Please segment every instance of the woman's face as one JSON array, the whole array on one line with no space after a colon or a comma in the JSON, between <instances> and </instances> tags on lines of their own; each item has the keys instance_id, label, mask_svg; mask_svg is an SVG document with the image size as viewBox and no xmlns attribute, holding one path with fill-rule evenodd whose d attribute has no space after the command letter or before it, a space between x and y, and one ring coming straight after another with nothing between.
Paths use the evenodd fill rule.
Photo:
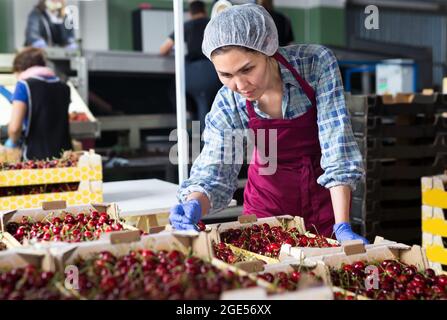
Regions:
<instances>
[{"instance_id":1,"label":"woman's face","mask_svg":"<svg viewBox=\"0 0 447 320\"><path fill-rule=\"evenodd\" d=\"M255 53L249 52L235 48L225 52L213 55L211 58L221 82L233 91L237 92L244 96L247 100L254 101L259 99L268 87L270 74L269 62L269 58L265 55L261 53Z\"/></svg>"}]
</instances>

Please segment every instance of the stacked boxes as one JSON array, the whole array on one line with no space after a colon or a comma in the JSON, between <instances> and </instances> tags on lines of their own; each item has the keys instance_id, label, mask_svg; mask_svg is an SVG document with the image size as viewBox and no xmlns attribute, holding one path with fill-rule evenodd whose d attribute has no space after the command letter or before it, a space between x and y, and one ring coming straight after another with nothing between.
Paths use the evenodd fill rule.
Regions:
<instances>
[{"instance_id":1,"label":"stacked boxes","mask_svg":"<svg viewBox=\"0 0 447 320\"><path fill-rule=\"evenodd\" d=\"M392 240L410 244L421 243L420 230L421 226L420 213L420 178L425 175L432 175L445 169L447 156L447 120L441 116L447 108L446 98L442 95L406 95L402 94L395 97L383 96L348 96L346 100L351 115L353 130L364 159L366 178L353 194L351 218L355 230L370 239L379 234Z\"/></svg>"},{"instance_id":2,"label":"stacked boxes","mask_svg":"<svg viewBox=\"0 0 447 320\"><path fill-rule=\"evenodd\" d=\"M56 184L79 183L75 191L31 194L15 195L10 196L6 195L0 196L0 210L9 210L40 207L42 202L65 200L69 206L74 205L102 202L102 166L101 157L92 151L79 153L78 165L74 167L54 168L36 169L0 170L0 188L32 186L46 186Z\"/></svg>"}]
</instances>

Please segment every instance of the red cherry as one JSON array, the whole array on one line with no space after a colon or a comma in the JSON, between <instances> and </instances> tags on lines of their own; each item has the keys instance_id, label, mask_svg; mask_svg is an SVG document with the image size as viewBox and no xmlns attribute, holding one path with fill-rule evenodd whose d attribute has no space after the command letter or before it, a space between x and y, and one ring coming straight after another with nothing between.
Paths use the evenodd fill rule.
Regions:
<instances>
[{"instance_id":1,"label":"red cherry","mask_svg":"<svg viewBox=\"0 0 447 320\"><path fill-rule=\"evenodd\" d=\"M88 239L92 238L93 236L92 232L88 231L85 231L83 234L84 237Z\"/></svg>"},{"instance_id":2,"label":"red cherry","mask_svg":"<svg viewBox=\"0 0 447 320\"><path fill-rule=\"evenodd\" d=\"M298 283L301 277L301 273L297 271L293 271L290 276L290 278L293 282Z\"/></svg>"},{"instance_id":3,"label":"red cherry","mask_svg":"<svg viewBox=\"0 0 447 320\"><path fill-rule=\"evenodd\" d=\"M447 287L447 275L439 275L437 278L437 285L441 287L442 288L444 288L444 291Z\"/></svg>"},{"instance_id":4,"label":"red cherry","mask_svg":"<svg viewBox=\"0 0 447 320\"><path fill-rule=\"evenodd\" d=\"M91 218L98 218L99 217L99 213L96 211L92 211L90 215Z\"/></svg>"},{"instance_id":5,"label":"red cherry","mask_svg":"<svg viewBox=\"0 0 447 320\"><path fill-rule=\"evenodd\" d=\"M355 270L364 271L365 267L365 263L362 261L356 261L358 262L354 262L354 264L352 264L353 269Z\"/></svg>"},{"instance_id":6,"label":"red cherry","mask_svg":"<svg viewBox=\"0 0 447 320\"><path fill-rule=\"evenodd\" d=\"M206 225L201 221L200 220L197 224L197 227L199 231L205 231L206 229Z\"/></svg>"},{"instance_id":7,"label":"red cherry","mask_svg":"<svg viewBox=\"0 0 447 320\"><path fill-rule=\"evenodd\" d=\"M52 228L52 230L53 234L58 235L60 234L61 230L61 228L60 227L56 227L56 226Z\"/></svg>"}]
</instances>

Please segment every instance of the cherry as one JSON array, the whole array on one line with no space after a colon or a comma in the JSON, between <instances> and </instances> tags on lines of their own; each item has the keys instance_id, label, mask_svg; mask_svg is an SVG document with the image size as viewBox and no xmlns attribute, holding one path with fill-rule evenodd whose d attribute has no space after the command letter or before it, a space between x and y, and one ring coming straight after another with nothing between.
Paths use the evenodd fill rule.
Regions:
<instances>
[{"instance_id":1,"label":"cherry","mask_svg":"<svg viewBox=\"0 0 447 320\"><path fill-rule=\"evenodd\" d=\"M365 267L365 263L362 261L358 261L356 262L352 265L352 267L355 271L356 270L364 271Z\"/></svg>"},{"instance_id":2,"label":"cherry","mask_svg":"<svg viewBox=\"0 0 447 320\"><path fill-rule=\"evenodd\" d=\"M85 231L83 234L84 237L88 239L92 238L93 236L92 232L90 231Z\"/></svg>"},{"instance_id":3,"label":"cherry","mask_svg":"<svg viewBox=\"0 0 447 320\"><path fill-rule=\"evenodd\" d=\"M294 271L290 276L290 278L293 282L298 283L301 277L301 273L297 271Z\"/></svg>"},{"instance_id":4,"label":"cherry","mask_svg":"<svg viewBox=\"0 0 447 320\"><path fill-rule=\"evenodd\" d=\"M425 270L425 275L429 278L434 278L436 275L435 271L433 269L429 268Z\"/></svg>"},{"instance_id":5,"label":"cherry","mask_svg":"<svg viewBox=\"0 0 447 320\"><path fill-rule=\"evenodd\" d=\"M447 275L439 275L437 278L437 285L439 286L445 290L447 289Z\"/></svg>"},{"instance_id":6,"label":"cherry","mask_svg":"<svg viewBox=\"0 0 447 320\"><path fill-rule=\"evenodd\" d=\"M206 229L206 225L201 221L200 220L197 224L197 227L199 231L205 231Z\"/></svg>"}]
</instances>

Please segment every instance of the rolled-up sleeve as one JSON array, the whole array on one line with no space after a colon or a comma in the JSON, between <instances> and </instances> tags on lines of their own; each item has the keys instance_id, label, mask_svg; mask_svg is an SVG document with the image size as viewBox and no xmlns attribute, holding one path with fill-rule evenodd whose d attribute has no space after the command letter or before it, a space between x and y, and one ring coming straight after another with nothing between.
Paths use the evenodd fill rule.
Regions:
<instances>
[{"instance_id":1,"label":"rolled-up sleeve","mask_svg":"<svg viewBox=\"0 0 447 320\"><path fill-rule=\"evenodd\" d=\"M190 178L184 181L181 185L178 194L178 198L180 202L184 202L189 194L193 192L201 192L207 195L211 203L211 213L214 213L227 207L230 202L237 187L237 178L242 165L241 161L236 161L236 157L245 146L236 142L242 139L243 132L237 128L234 128L234 123L231 119L231 113L235 107L229 96L225 89L221 89L216 97L210 112L206 117L206 126L203 135L204 145L200 154L193 164L190 174Z\"/></svg>"},{"instance_id":2,"label":"rolled-up sleeve","mask_svg":"<svg viewBox=\"0 0 447 320\"><path fill-rule=\"evenodd\" d=\"M329 188L339 185L348 185L354 190L357 184L364 177L364 170L362 158L358 145L354 137L347 107L345 102L343 86L336 58L330 50L325 48L322 52L319 58L320 64L316 95L318 114L318 119L319 137L322 153L321 166L325 173L318 178L318 183L327 188Z\"/></svg>"}]
</instances>

